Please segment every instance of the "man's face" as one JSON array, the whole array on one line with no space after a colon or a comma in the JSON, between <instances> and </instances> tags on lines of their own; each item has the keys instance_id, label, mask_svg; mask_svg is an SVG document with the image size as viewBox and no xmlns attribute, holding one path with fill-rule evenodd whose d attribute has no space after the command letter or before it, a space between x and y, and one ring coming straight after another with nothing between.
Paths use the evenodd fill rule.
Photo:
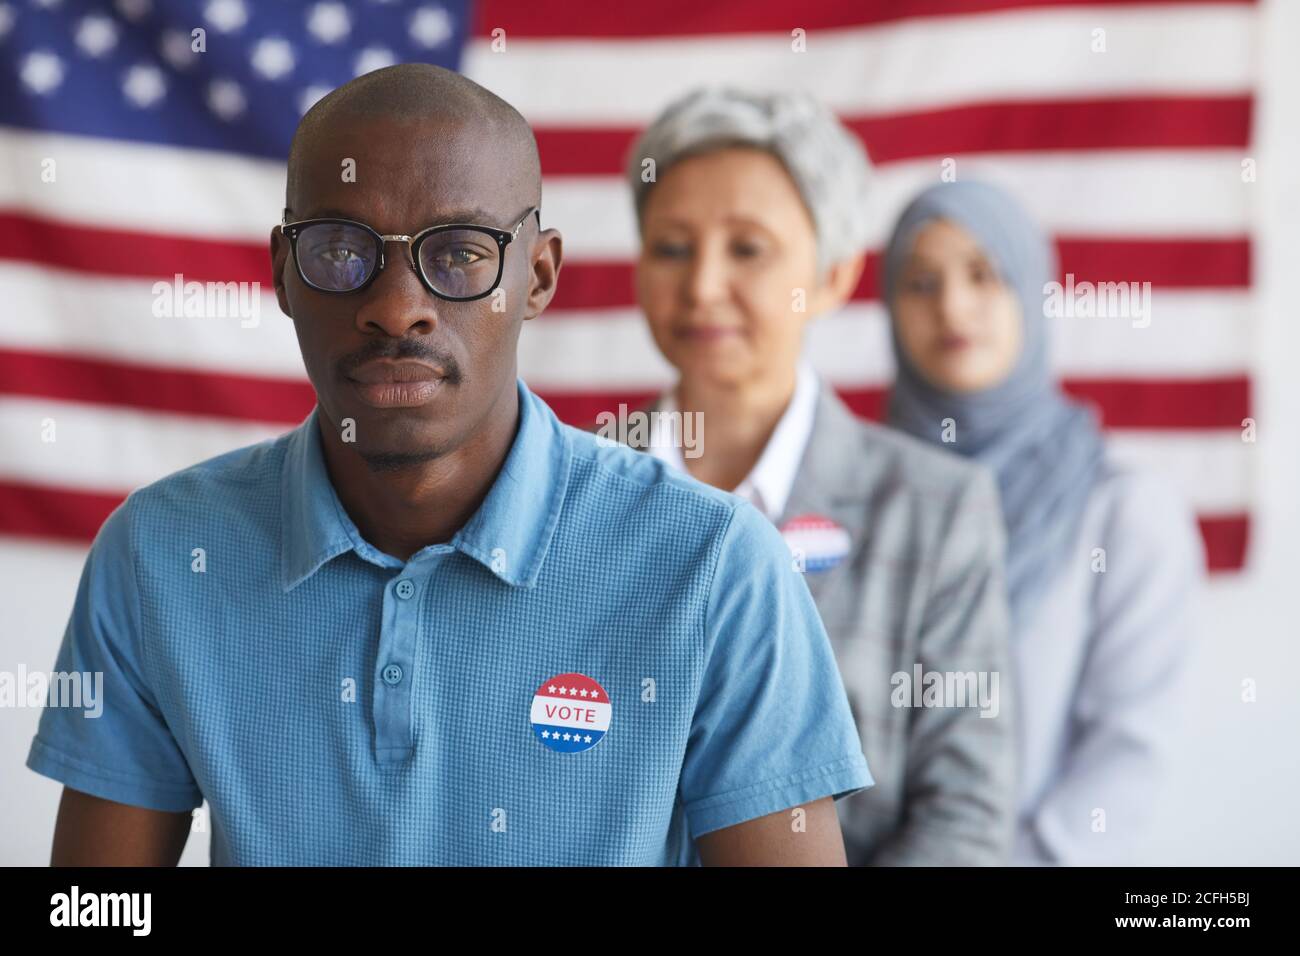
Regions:
<instances>
[{"instance_id":1,"label":"man's face","mask_svg":"<svg viewBox=\"0 0 1300 956\"><path fill-rule=\"evenodd\" d=\"M538 233L531 216L505 250L501 281L495 294L474 301L452 302L437 298L422 284L403 241L385 245L385 267L363 291L344 294L324 293L304 284L292 260L289 239L273 229L271 244L280 307L293 318L304 362L328 426L342 434L348 418L354 422L354 448L374 467L393 467L438 457L458 448L484 421L516 378L516 344L529 293L530 248ZM302 170L289 221L328 217L358 220L382 234L414 235L429 226L453 221L510 230L529 208L529 192L501 148L493 149L488 134L447 121L405 122L374 120L333 129L317 138ZM348 159L354 161L355 177L344 178Z\"/></svg>"}]
</instances>

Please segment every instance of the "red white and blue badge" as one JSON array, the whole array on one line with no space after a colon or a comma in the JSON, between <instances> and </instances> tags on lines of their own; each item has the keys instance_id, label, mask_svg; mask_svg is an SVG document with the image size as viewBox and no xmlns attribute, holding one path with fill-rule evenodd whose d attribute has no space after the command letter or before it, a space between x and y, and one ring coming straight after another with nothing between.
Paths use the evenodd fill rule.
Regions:
<instances>
[{"instance_id":1,"label":"red white and blue badge","mask_svg":"<svg viewBox=\"0 0 1300 956\"><path fill-rule=\"evenodd\" d=\"M802 563L802 570L809 572L819 572L828 570L840 564L850 551L851 539L846 529L824 516L813 514L806 514L793 517L779 529L793 555Z\"/></svg>"},{"instance_id":2,"label":"red white and blue badge","mask_svg":"<svg viewBox=\"0 0 1300 956\"><path fill-rule=\"evenodd\" d=\"M567 673L558 675L543 683L534 694L531 705L530 720L536 738L548 748L561 753L578 753L594 747L607 732L612 717L612 705L603 687L590 677L579 673Z\"/></svg>"}]
</instances>

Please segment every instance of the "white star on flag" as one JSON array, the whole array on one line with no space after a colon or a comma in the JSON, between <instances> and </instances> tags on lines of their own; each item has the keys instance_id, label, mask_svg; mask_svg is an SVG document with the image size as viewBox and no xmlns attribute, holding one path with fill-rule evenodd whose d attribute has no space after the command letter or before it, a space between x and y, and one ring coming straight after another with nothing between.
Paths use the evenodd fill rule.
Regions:
<instances>
[{"instance_id":1,"label":"white star on flag","mask_svg":"<svg viewBox=\"0 0 1300 956\"><path fill-rule=\"evenodd\" d=\"M231 80L216 79L209 86L206 99L209 107L219 118L228 121L232 120L243 114L246 108L246 99L238 83Z\"/></svg>"},{"instance_id":2,"label":"white star on flag","mask_svg":"<svg viewBox=\"0 0 1300 956\"><path fill-rule=\"evenodd\" d=\"M243 26L247 21L247 12L241 0L214 0L205 7L204 15L210 24L220 32L225 33L231 32Z\"/></svg>"},{"instance_id":3,"label":"white star on flag","mask_svg":"<svg viewBox=\"0 0 1300 956\"><path fill-rule=\"evenodd\" d=\"M411 18L409 32L412 39L423 47L432 48L446 42L452 35L452 21L446 11L440 8L422 7L415 12Z\"/></svg>"},{"instance_id":4,"label":"white star on flag","mask_svg":"<svg viewBox=\"0 0 1300 956\"><path fill-rule=\"evenodd\" d=\"M291 71L296 62L289 42L279 38L264 38L255 44L250 61L254 69L260 74L268 79L279 79Z\"/></svg>"},{"instance_id":5,"label":"white star on flag","mask_svg":"<svg viewBox=\"0 0 1300 956\"><path fill-rule=\"evenodd\" d=\"M89 56L98 57L110 50L117 42L118 32L114 23L110 18L100 15L91 15L82 19L77 27L75 41L78 47Z\"/></svg>"},{"instance_id":6,"label":"white star on flag","mask_svg":"<svg viewBox=\"0 0 1300 956\"><path fill-rule=\"evenodd\" d=\"M384 48L372 46L363 49L354 61L354 72L357 76L395 64L396 60L392 52Z\"/></svg>"},{"instance_id":7,"label":"white star on flag","mask_svg":"<svg viewBox=\"0 0 1300 956\"><path fill-rule=\"evenodd\" d=\"M35 93L44 94L51 92L62 82L64 72L62 62L56 54L43 50L38 50L27 55L23 60L20 69L20 76L24 84Z\"/></svg>"},{"instance_id":8,"label":"white star on flag","mask_svg":"<svg viewBox=\"0 0 1300 956\"><path fill-rule=\"evenodd\" d=\"M123 83L123 92L132 103L140 107L152 106L165 95L166 85L162 71L148 64L140 64L129 68Z\"/></svg>"},{"instance_id":9,"label":"white star on flag","mask_svg":"<svg viewBox=\"0 0 1300 956\"><path fill-rule=\"evenodd\" d=\"M185 70L194 66L199 55L193 48L193 41L190 35L174 29L168 29L162 35L159 45L159 52L163 59L176 70Z\"/></svg>"},{"instance_id":10,"label":"white star on flag","mask_svg":"<svg viewBox=\"0 0 1300 956\"><path fill-rule=\"evenodd\" d=\"M330 2L313 5L308 18L307 29L323 43L330 44L340 41L350 32L351 24L347 9L342 3Z\"/></svg>"}]
</instances>

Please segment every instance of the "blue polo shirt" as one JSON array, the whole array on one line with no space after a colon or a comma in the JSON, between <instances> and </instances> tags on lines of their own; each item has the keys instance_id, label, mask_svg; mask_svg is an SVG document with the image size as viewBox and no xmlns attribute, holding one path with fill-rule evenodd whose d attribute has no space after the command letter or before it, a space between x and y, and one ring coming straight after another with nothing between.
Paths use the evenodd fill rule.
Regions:
<instances>
[{"instance_id":1,"label":"blue polo shirt","mask_svg":"<svg viewBox=\"0 0 1300 956\"><path fill-rule=\"evenodd\" d=\"M316 413L283 436L205 461L134 492L106 519L89 552L55 670L103 673L101 716L61 706L44 709L27 766L78 790L122 803L175 812L209 804L213 865L678 864L697 862L692 837L831 795L838 798L873 784L823 625L777 530L746 502L684 476L653 458L565 425L519 381L520 421L511 449L482 506L449 543L429 545L404 562L367 544L342 506L327 475Z\"/></svg>"}]
</instances>

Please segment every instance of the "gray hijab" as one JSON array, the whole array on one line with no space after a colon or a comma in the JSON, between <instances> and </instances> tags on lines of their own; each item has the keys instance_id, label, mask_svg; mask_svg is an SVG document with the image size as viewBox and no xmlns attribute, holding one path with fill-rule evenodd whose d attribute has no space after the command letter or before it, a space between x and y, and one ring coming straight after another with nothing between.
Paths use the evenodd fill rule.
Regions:
<instances>
[{"instance_id":1,"label":"gray hijab","mask_svg":"<svg viewBox=\"0 0 1300 956\"><path fill-rule=\"evenodd\" d=\"M902 213L890 239L882 263L882 295L890 308L896 283L922 226L939 218L960 226L978 241L1001 280L1017 293L1023 318L1023 350L1006 380L977 393L955 394L932 386L910 365L901 348L893 321L890 325L897 374L888 405L888 423L927 441L940 443L944 418L954 419L956 441L942 446L987 465L996 475L1008 534L1007 577L1014 622L1019 631L1054 573L1068 560L1088 559L1072 550L1080 519L1101 467L1105 446L1093 411L1068 399L1057 386L1049 368L1043 284L1055 279L1055 257L1049 240L1011 196L987 183L957 182L931 186L912 201Z\"/></svg>"}]
</instances>

